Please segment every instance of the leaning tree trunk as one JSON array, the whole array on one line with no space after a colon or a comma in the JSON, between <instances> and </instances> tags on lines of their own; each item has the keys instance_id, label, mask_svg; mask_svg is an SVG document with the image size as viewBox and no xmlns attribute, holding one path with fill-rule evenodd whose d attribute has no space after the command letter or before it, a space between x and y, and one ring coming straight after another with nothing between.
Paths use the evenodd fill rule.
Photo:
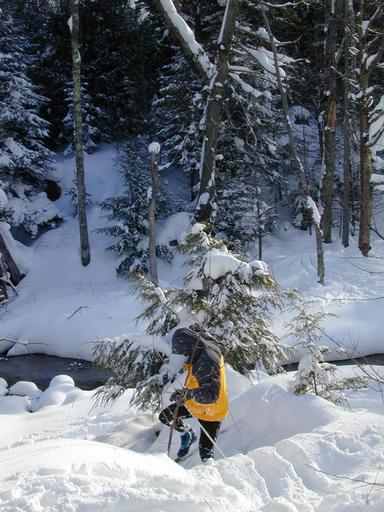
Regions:
<instances>
[{"instance_id":1,"label":"leaning tree trunk","mask_svg":"<svg viewBox=\"0 0 384 512\"><path fill-rule=\"evenodd\" d=\"M228 0L227 3L221 31L218 42L218 54L216 67L216 71L211 81L210 88L210 93L206 110L206 118L200 170L200 184L198 200L195 214L196 220L209 222L214 219L216 211L216 193L215 178L216 154L219 132L223 114L226 91L226 84L229 73L229 60L236 19L238 10L238 0Z\"/></svg>"},{"instance_id":2,"label":"leaning tree trunk","mask_svg":"<svg viewBox=\"0 0 384 512\"><path fill-rule=\"evenodd\" d=\"M323 160L325 168L325 174L323 179L322 194L322 200L324 207L321 223L323 233L324 243L332 243L332 217L333 195L335 168L336 130L336 51L337 29L337 16L339 0L326 0L326 36L325 47L326 75L324 87L326 98L326 103L324 115L324 127Z\"/></svg>"},{"instance_id":3,"label":"leaning tree trunk","mask_svg":"<svg viewBox=\"0 0 384 512\"><path fill-rule=\"evenodd\" d=\"M288 136L291 155L298 175L299 185L304 197L308 200L310 199L310 193L304 168L297 151L296 145L293 133L292 126L289 116L289 111L287 94L282 81L281 74L279 66L277 50L274 37L271 28L263 0L259 0L262 15L269 38L273 54L276 77L277 84L281 98L283 108L284 118ZM320 284L324 284L325 270L321 228L319 224L313 217L313 209L312 212L312 221L315 227L316 239L317 261L317 272Z\"/></svg>"},{"instance_id":4,"label":"leaning tree trunk","mask_svg":"<svg viewBox=\"0 0 384 512\"><path fill-rule=\"evenodd\" d=\"M156 287L159 284L158 277L156 253L157 234L156 225L156 217L157 199L159 191L158 166L157 161L158 154L160 147L158 143L150 143L149 149L151 164L151 186L149 190L148 198L149 202L148 209L149 239L149 269L151 281Z\"/></svg>"},{"instance_id":5,"label":"leaning tree trunk","mask_svg":"<svg viewBox=\"0 0 384 512\"><path fill-rule=\"evenodd\" d=\"M81 58L79 48L79 0L70 0L70 11L71 17L69 21L69 25L71 32L72 65L73 85L74 134L76 163L77 189L78 211L79 220L80 238L81 260L83 266L87 266L90 261L90 253L87 222L86 203L86 195L84 171L83 132L81 101Z\"/></svg>"}]
</instances>

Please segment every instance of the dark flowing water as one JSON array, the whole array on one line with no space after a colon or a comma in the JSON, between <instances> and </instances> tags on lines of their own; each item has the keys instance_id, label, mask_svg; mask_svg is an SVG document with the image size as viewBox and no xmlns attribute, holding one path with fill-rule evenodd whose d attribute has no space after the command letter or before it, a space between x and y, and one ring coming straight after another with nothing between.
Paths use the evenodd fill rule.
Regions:
<instances>
[{"instance_id":1,"label":"dark flowing water","mask_svg":"<svg viewBox=\"0 0 384 512\"><path fill-rule=\"evenodd\" d=\"M49 385L51 379L55 376L61 374L65 374L71 376L74 380L77 387L87 390L93 389L105 383L110 374L92 365L89 361L39 354L17 356L6 358L0 356L0 377L4 378L10 385L21 380L34 382L40 389L45 390Z\"/></svg>"}]
</instances>

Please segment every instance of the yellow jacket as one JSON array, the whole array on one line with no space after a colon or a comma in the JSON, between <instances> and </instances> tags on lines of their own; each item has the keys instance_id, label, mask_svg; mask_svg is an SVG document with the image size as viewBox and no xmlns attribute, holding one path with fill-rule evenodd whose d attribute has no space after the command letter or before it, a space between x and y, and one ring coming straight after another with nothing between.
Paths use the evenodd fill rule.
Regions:
<instances>
[{"instance_id":1,"label":"yellow jacket","mask_svg":"<svg viewBox=\"0 0 384 512\"><path fill-rule=\"evenodd\" d=\"M216 402L205 404L207 403L200 403L194 400L186 400L184 404L192 415L200 420L209 421L222 421L228 413L229 406L228 403L228 397L224 361L223 357L221 355L220 364L220 385L218 398ZM184 370L188 372L185 385L187 389L195 389L200 386L199 382L195 375L192 372L192 365L187 362L184 366Z\"/></svg>"}]
</instances>

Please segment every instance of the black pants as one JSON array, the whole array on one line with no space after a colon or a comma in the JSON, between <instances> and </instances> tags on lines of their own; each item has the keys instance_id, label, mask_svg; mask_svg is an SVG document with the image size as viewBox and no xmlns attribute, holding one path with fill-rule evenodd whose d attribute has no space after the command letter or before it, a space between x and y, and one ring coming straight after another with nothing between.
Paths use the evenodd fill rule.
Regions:
<instances>
[{"instance_id":1,"label":"black pants","mask_svg":"<svg viewBox=\"0 0 384 512\"><path fill-rule=\"evenodd\" d=\"M214 443L218 435L221 423L220 421L206 421L198 419L199 422L202 428L200 429L199 450L200 456L202 460L206 459L213 456L214 448ZM189 430L190 426L182 421L184 419L193 417L184 405L180 405L179 407L175 424L175 429L179 432L185 432ZM164 424L171 426L173 422L176 405L175 403L162 410L159 416L159 420Z\"/></svg>"}]
</instances>

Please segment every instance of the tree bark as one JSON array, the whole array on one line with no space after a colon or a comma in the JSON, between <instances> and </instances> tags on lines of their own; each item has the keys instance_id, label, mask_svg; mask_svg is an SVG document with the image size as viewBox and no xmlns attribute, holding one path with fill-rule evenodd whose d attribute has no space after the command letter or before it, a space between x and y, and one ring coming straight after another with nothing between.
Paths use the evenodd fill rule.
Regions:
<instances>
[{"instance_id":1,"label":"tree bark","mask_svg":"<svg viewBox=\"0 0 384 512\"><path fill-rule=\"evenodd\" d=\"M159 285L158 277L156 253L157 234L156 223L156 214L157 200L159 189L157 154L156 152L150 152L151 166L151 191L149 199L148 217L149 231L149 268L151 281L155 286Z\"/></svg>"},{"instance_id":2,"label":"tree bark","mask_svg":"<svg viewBox=\"0 0 384 512\"><path fill-rule=\"evenodd\" d=\"M369 144L369 109L368 105L369 95L367 92L368 86L368 75L362 68L360 71L360 83L362 87L362 94L360 112L360 212L359 235L359 248L364 256L368 256L371 247L370 240L370 236L372 217L372 187L371 183L372 169L372 165L371 150Z\"/></svg>"},{"instance_id":3,"label":"tree bark","mask_svg":"<svg viewBox=\"0 0 384 512\"><path fill-rule=\"evenodd\" d=\"M343 123L343 176L342 221L342 243L344 247L349 247L350 215L351 192L352 186L350 153L351 148L350 139L350 83L352 72L351 54L350 53L352 41L351 32L353 29L353 13L351 10L350 0L344 0L344 66L343 99L344 118Z\"/></svg>"},{"instance_id":4,"label":"tree bark","mask_svg":"<svg viewBox=\"0 0 384 512\"><path fill-rule=\"evenodd\" d=\"M321 223L323 233L324 243L332 243L332 217L333 195L335 168L336 130L336 52L337 30L337 17L339 0L326 0L326 33L325 48L326 74L324 88L326 99L326 103L324 115L324 131L323 160L325 168L325 174L323 179L322 194L322 200L324 207Z\"/></svg>"},{"instance_id":5,"label":"tree bark","mask_svg":"<svg viewBox=\"0 0 384 512\"><path fill-rule=\"evenodd\" d=\"M371 103L370 78L372 72L381 61L384 51L384 32L373 29L372 25L384 12L382 3L376 2L371 5L364 0L358 0L357 5L356 23L358 36L359 60L359 120L360 142L360 211L359 234L359 248L364 256L368 256L371 247L370 238L372 219L373 188L371 183L372 171L372 154L369 133L370 122L369 120ZM370 7L374 13L370 17Z\"/></svg>"},{"instance_id":6,"label":"tree bark","mask_svg":"<svg viewBox=\"0 0 384 512\"><path fill-rule=\"evenodd\" d=\"M209 222L214 219L216 211L216 193L215 178L216 156L217 145L220 127L223 115L224 106L226 91L226 84L229 73L229 60L238 9L238 0L228 0L218 42L218 54L217 58L216 71L211 81L210 88L210 93L206 110L206 116L204 136L200 168L200 185L197 205L195 215L197 221L202 222Z\"/></svg>"},{"instance_id":7,"label":"tree bark","mask_svg":"<svg viewBox=\"0 0 384 512\"><path fill-rule=\"evenodd\" d=\"M83 136L83 131L81 101L81 58L79 48L79 0L70 0L70 12L71 16L69 25L71 33L72 66L73 86L74 132L76 167L78 209L79 223L81 260L83 266L87 266L90 261L90 253L87 222L86 203L86 195L84 171Z\"/></svg>"}]
</instances>

